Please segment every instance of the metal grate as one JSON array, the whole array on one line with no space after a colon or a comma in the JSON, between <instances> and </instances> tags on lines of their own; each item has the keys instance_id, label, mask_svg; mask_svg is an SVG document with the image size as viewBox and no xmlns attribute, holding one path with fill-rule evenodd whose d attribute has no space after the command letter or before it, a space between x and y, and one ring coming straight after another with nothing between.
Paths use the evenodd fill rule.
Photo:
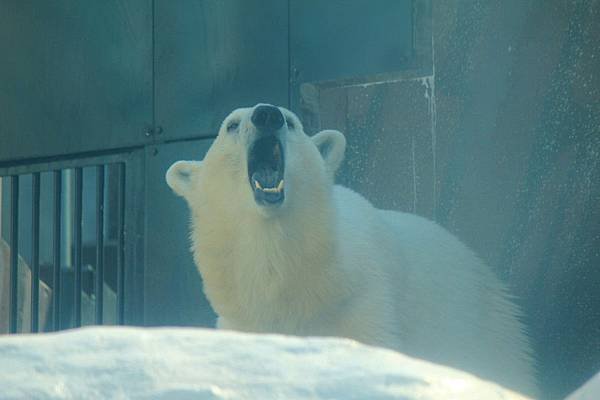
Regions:
<instances>
[{"instance_id":1,"label":"metal grate","mask_svg":"<svg viewBox=\"0 0 600 400\"><path fill-rule=\"evenodd\" d=\"M124 161L94 165L66 167L26 172L17 171L0 177L0 333L11 333L51 331L91 324L123 324L125 309L124 239L126 178Z\"/></svg>"}]
</instances>

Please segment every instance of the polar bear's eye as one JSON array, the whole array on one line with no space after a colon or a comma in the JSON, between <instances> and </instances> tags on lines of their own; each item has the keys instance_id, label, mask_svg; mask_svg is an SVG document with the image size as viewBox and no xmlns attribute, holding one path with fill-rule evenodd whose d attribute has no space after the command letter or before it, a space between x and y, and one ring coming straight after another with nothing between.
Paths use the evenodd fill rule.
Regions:
<instances>
[{"instance_id":1,"label":"polar bear's eye","mask_svg":"<svg viewBox=\"0 0 600 400\"><path fill-rule=\"evenodd\" d=\"M286 123L288 127L288 129L295 129L295 125L293 121L289 118L286 118Z\"/></svg>"},{"instance_id":2,"label":"polar bear's eye","mask_svg":"<svg viewBox=\"0 0 600 400\"><path fill-rule=\"evenodd\" d=\"M227 131L230 132L237 130L237 129L239 126L239 121L230 121L227 125Z\"/></svg>"}]
</instances>

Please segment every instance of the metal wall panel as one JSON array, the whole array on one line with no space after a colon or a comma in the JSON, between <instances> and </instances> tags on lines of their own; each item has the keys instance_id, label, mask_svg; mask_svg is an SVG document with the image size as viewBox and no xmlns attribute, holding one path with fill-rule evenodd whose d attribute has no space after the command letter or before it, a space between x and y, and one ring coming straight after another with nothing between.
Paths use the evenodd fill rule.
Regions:
<instances>
[{"instance_id":1,"label":"metal wall panel","mask_svg":"<svg viewBox=\"0 0 600 400\"><path fill-rule=\"evenodd\" d=\"M261 102L286 105L288 100L288 1L272 0L207 0L203 1L193 0L179 1L155 0L156 45L155 62L156 84L156 124L162 128L162 133L155 135L157 141L203 136L214 136L222 120L232 109Z\"/></svg>"},{"instance_id":2,"label":"metal wall panel","mask_svg":"<svg viewBox=\"0 0 600 400\"><path fill-rule=\"evenodd\" d=\"M301 99L309 107L303 108L304 125L310 130L315 132L324 129L337 129L344 133L347 143L345 157L337 176L337 182L362 194L378 208L391 209L414 213L433 219L435 215L435 194L436 186L434 124L430 85L431 77L416 77L409 74L397 74L394 80L368 85L360 85L331 82L323 84L304 85L303 92L311 100Z\"/></svg>"},{"instance_id":3,"label":"metal wall panel","mask_svg":"<svg viewBox=\"0 0 600 400\"><path fill-rule=\"evenodd\" d=\"M202 160L213 139L182 141L175 143L148 147L146 157L146 265L144 283L145 325L181 325L214 326L215 316L203 294L201 278L194 264L190 250L189 229L189 212L185 200L177 196L166 184L165 174L169 166L181 159Z\"/></svg>"},{"instance_id":4,"label":"metal wall panel","mask_svg":"<svg viewBox=\"0 0 600 400\"><path fill-rule=\"evenodd\" d=\"M144 135L145 127L152 122L152 0L145 0L82 2L75 0L51 1L35 1L3 0L0 4L0 52L3 56L0 67L0 161L68 154L137 145L149 140Z\"/></svg>"},{"instance_id":5,"label":"metal wall panel","mask_svg":"<svg viewBox=\"0 0 600 400\"><path fill-rule=\"evenodd\" d=\"M382 0L378 1L360 0L353 1L333 0L328 1L314 0L290 0L290 54L292 107L296 109L299 99L299 87L302 83L364 76L403 70L413 66L415 57L413 26L413 0Z\"/></svg>"}]
</instances>

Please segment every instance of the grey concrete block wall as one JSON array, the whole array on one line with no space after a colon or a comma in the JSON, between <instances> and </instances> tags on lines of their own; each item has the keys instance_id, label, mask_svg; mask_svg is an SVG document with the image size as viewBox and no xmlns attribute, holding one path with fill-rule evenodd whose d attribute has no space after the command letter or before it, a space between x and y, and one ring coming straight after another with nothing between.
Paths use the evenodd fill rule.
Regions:
<instances>
[{"instance_id":1,"label":"grey concrete block wall","mask_svg":"<svg viewBox=\"0 0 600 400\"><path fill-rule=\"evenodd\" d=\"M433 14L437 121L437 173L439 181L438 220L470 245L508 281L525 308L538 359L540 379L546 398L562 398L600 369L600 190L600 45L600 3L596 1L515 1L502 2L476 1L470 2L452 1L434 2Z\"/></svg>"}]
</instances>

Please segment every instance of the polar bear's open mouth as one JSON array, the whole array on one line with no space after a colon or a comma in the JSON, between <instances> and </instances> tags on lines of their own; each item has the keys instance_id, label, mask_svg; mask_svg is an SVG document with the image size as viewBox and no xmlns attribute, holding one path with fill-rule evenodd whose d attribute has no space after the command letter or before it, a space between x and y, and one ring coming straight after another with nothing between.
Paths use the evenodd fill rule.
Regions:
<instances>
[{"instance_id":1,"label":"polar bear's open mouth","mask_svg":"<svg viewBox=\"0 0 600 400\"><path fill-rule=\"evenodd\" d=\"M284 199L284 154L280 140L275 135L269 135L256 140L252 145L249 151L248 158L248 172L249 182L254 194L255 200L258 204L265 205L278 205L282 203Z\"/></svg>"}]
</instances>

